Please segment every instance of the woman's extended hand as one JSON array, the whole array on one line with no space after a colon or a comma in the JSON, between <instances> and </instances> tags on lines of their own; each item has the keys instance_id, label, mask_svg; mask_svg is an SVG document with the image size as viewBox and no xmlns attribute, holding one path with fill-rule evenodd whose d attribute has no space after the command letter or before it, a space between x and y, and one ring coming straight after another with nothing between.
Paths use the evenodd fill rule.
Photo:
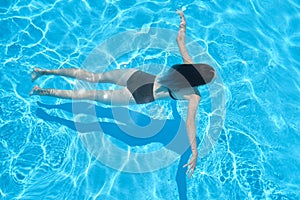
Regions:
<instances>
[{"instance_id":1,"label":"woman's extended hand","mask_svg":"<svg viewBox=\"0 0 300 200\"><path fill-rule=\"evenodd\" d=\"M187 167L188 165L188 168L186 172L187 175L189 172L189 177L190 179L194 171L197 164L198 153L193 153L192 156L187 164L186 164L182 167Z\"/></svg>"},{"instance_id":2,"label":"woman's extended hand","mask_svg":"<svg viewBox=\"0 0 300 200\"><path fill-rule=\"evenodd\" d=\"M180 17L184 17L184 13L183 10L177 10L176 13L177 14L181 15L180 16Z\"/></svg>"}]
</instances>

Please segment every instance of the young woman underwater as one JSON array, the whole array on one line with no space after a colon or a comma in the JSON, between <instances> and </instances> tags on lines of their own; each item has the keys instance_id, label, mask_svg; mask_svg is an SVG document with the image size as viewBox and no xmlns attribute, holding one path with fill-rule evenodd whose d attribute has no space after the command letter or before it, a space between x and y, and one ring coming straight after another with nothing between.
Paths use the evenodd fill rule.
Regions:
<instances>
[{"instance_id":1,"label":"young woman underwater","mask_svg":"<svg viewBox=\"0 0 300 200\"><path fill-rule=\"evenodd\" d=\"M188 101L186 128L192 152L189 162L183 166L188 167L187 172L192 175L196 167L198 154L196 139L196 133L195 116L201 99L199 91L197 87L211 82L216 76L215 70L210 66L206 64L194 64L188 53L185 44L186 26L186 22L183 11L178 12L181 18L180 26L177 37L177 41L184 64L180 64L174 65L169 69L167 74L162 76L157 76L135 69L121 69L113 70L101 73L94 73L86 71L82 69L73 68L53 70L35 68L31 75L33 81L44 75L56 75L74 78L95 83L113 83L124 87L123 89L117 90L68 90L46 89L35 86L30 93L30 95L50 96L62 98L85 100L92 100L114 106L119 106L131 104L144 104L163 99L186 100Z\"/></svg>"}]
</instances>

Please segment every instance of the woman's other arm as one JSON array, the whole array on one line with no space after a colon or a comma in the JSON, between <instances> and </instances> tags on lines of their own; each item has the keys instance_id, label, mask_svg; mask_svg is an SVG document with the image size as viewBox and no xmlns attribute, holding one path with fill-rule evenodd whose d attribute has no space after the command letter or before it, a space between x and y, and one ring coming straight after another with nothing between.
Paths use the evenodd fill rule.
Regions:
<instances>
[{"instance_id":1,"label":"woman's other arm","mask_svg":"<svg viewBox=\"0 0 300 200\"><path fill-rule=\"evenodd\" d=\"M178 12L177 10L177 14L179 14L181 19L180 26L178 32L177 39L177 43L179 47L182 58L185 64L192 64L193 62L187 50L185 45L186 27L186 22L185 17L183 11L179 10Z\"/></svg>"},{"instance_id":2,"label":"woman's other arm","mask_svg":"<svg viewBox=\"0 0 300 200\"><path fill-rule=\"evenodd\" d=\"M197 164L198 153L196 139L196 132L195 119L198 106L200 102L200 96L195 94L191 94L193 95L189 95L187 98L189 102L188 109L188 113L186 123L187 132L191 147L192 155L192 156L187 164L186 164L182 167L187 167L188 165L187 173L186 171L187 175L189 172L189 178L191 177L194 171Z\"/></svg>"}]
</instances>

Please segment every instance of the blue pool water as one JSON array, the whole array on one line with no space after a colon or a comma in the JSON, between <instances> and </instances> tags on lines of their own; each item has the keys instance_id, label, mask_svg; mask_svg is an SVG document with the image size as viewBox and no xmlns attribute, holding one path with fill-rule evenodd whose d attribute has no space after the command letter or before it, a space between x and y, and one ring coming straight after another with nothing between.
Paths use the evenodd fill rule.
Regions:
<instances>
[{"instance_id":1,"label":"blue pool water","mask_svg":"<svg viewBox=\"0 0 300 200\"><path fill-rule=\"evenodd\" d=\"M277 0L221 1L171 1L159 0L155 1L111 0L31 1L1 0L0 5L0 51L1 55L0 82L0 199L175 199L300 199L300 69L300 3L296 0L281 1ZM92 85L65 78L49 76L38 79L35 83L31 83L30 74L34 67L52 69L78 67L98 72L118 68L139 68L157 75L168 67L181 61L176 44L176 33L180 19L174 12L184 6L187 23L187 44L194 60L211 63L217 69L218 79L209 86L200 88L202 98L197 117L197 135L202 142L197 149L202 153L192 179L186 179L184 175L178 176L182 158L172 151L164 149L161 143L151 142L143 145L120 136L119 131L110 127L102 132L88 125L78 126L82 122L89 124L96 122L115 124L111 117L111 109L98 103L64 100L47 97L29 97L28 93L34 85L64 89L87 87L96 87L100 89L114 88L110 85ZM148 105L130 106L131 110L138 112L136 119L139 126L151 118L161 126L160 122L167 123L177 120L178 124L182 122L172 109L172 102L162 101ZM175 109L184 120L186 115L184 111L185 103L179 102ZM114 116L120 116L122 108L112 109ZM208 145L207 134L212 137L212 146ZM167 131L171 133L175 132L172 125ZM88 110L92 108L90 114L79 114ZM165 142L169 136L163 136L160 141Z\"/></svg>"}]
</instances>

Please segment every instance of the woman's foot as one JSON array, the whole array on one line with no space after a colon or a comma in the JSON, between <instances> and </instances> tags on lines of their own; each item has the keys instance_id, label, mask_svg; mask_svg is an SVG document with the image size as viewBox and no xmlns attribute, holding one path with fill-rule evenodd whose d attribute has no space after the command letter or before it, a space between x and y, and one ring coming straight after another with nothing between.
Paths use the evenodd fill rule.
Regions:
<instances>
[{"instance_id":1,"label":"woman's foot","mask_svg":"<svg viewBox=\"0 0 300 200\"><path fill-rule=\"evenodd\" d=\"M36 95L38 95L38 93L41 89L42 90L39 86L35 85L37 86L34 86L32 90L30 91L29 96Z\"/></svg>"},{"instance_id":2,"label":"woman's foot","mask_svg":"<svg viewBox=\"0 0 300 200\"><path fill-rule=\"evenodd\" d=\"M38 78L43 75L44 75L44 70L43 70L39 68L36 68L32 71L31 76L31 81L33 82Z\"/></svg>"}]
</instances>

